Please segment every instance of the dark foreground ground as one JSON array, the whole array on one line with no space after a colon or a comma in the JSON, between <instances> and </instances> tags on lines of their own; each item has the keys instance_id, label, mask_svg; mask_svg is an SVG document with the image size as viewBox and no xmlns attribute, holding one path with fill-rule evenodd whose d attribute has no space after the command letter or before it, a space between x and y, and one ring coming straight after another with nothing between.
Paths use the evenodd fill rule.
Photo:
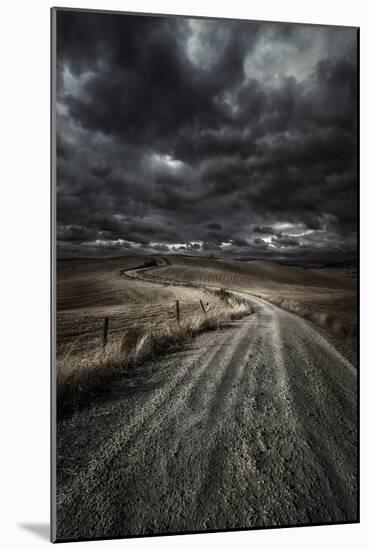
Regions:
<instances>
[{"instance_id":1,"label":"dark foreground ground","mask_svg":"<svg viewBox=\"0 0 369 550\"><path fill-rule=\"evenodd\" d=\"M325 337L322 332L307 321L256 297L247 296L254 310L252 315L219 330L198 336L187 348L128 373L126 378L107 389L105 398L58 423L58 442L57 537L63 539L135 535L265 526L308 524L357 520L356 369Z\"/></svg>"}]
</instances>

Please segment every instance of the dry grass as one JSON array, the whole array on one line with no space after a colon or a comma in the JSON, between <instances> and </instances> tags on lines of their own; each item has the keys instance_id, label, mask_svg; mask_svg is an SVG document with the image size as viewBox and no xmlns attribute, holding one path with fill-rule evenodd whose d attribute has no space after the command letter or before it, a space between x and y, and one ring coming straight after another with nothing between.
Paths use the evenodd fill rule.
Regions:
<instances>
[{"instance_id":1,"label":"dry grass","mask_svg":"<svg viewBox=\"0 0 369 550\"><path fill-rule=\"evenodd\" d=\"M158 269L149 270L145 272L145 277L151 276L153 280L158 278L170 281L178 281L194 284L220 286L228 288L248 291L252 289L261 291L266 288L278 291L282 288L295 288L308 287L318 289L324 288L329 289L356 289L356 280L348 270L338 269L316 269L297 266L283 265L268 261L257 260L244 262L240 261L220 260L205 258L198 258L179 256L170 256L171 265L164 265Z\"/></svg>"},{"instance_id":2,"label":"dry grass","mask_svg":"<svg viewBox=\"0 0 369 550\"><path fill-rule=\"evenodd\" d=\"M106 347L86 356L78 354L68 353L57 361L57 380L58 414L62 414L81 405L85 399L91 398L103 392L106 384L118 377L124 372L145 361L155 359L163 354L182 347L195 336L202 332L221 328L222 323L242 317L251 313L249 305L235 296L223 291L218 297L219 305L209 310L206 314L200 313L185 318L178 324L171 322L156 328L151 328L144 325L132 327L123 332L121 338L110 343Z\"/></svg>"},{"instance_id":3,"label":"dry grass","mask_svg":"<svg viewBox=\"0 0 369 550\"><path fill-rule=\"evenodd\" d=\"M73 260L61 261L58 266L57 315L57 354L60 358L68 353L89 355L100 348L102 321L105 316L109 316L109 339L120 339L122 333L130 328L142 324L150 328L166 325L175 322L175 302L179 299L181 316L188 317L201 313L200 301L209 302L209 307L216 307L218 298L201 288L195 288L172 285L167 286L131 279L121 274L123 270L146 264L146 257L96 260Z\"/></svg>"},{"instance_id":4,"label":"dry grass","mask_svg":"<svg viewBox=\"0 0 369 550\"><path fill-rule=\"evenodd\" d=\"M181 346L199 332L210 329L235 316L249 313L249 309L233 294L213 287L244 291L264 298L317 324L342 337L352 338L356 332L356 280L354 274L342 269L308 269L259 261L245 262L175 256L165 258L158 256L155 261L162 267L145 271L145 282L125 276L123 271L150 264L151 257L136 257L99 260L71 260L58 262L57 319L58 401L61 411L79 404L88 396L93 397L101 393L108 382L140 363ZM102 321L105 316L109 317L109 341L105 351L101 351L101 337ZM180 303L180 327L176 323L175 304L178 299ZM201 309L200 300L209 306L206 318ZM166 281L166 286L157 283Z\"/></svg>"},{"instance_id":5,"label":"dry grass","mask_svg":"<svg viewBox=\"0 0 369 550\"><path fill-rule=\"evenodd\" d=\"M288 297L268 295L260 295L262 297L284 309L302 317L327 330L338 337L345 338L352 338L356 336L357 332L357 323L355 302L351 299L345 296L329 295L323 298L315 296L305 297L298 299L292 299Z\"/></svg>"},{"instance_id":6,"label":"dry grass","mask_svg":"<svg viewBox=\"0 0 369 550\"><path fill-rule=\"evenodd\" d=\"M301 316L326 329L334 335L344 338L352 338L357 334L356 287L356 273L353 269L331 268L319 269L277 264L272 262L264 261L251 261L247 262L219 260L203 258L172 257L170 265L165 265L158 269L146 272L145 276L150 275L152 279L157 278L167 280L183 281L190 284L199 284L221 286L231 289L244 291L261 297L285 309Z\"/></svg>"}]
</instances>

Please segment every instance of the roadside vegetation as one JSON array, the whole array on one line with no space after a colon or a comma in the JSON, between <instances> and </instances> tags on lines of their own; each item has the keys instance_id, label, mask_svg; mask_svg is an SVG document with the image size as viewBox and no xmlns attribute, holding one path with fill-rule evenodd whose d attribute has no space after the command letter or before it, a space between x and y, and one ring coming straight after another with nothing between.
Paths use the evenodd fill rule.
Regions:
<instances>
[{"instance_id":1,"label":"roadside vegetation","mask_svg":"<svg viewBox=\"0 0 369 550\"><path fill-rule=\"evenodd\" d=\"M171 264L145 273L145 277L177 281L196 285L200 284L208 286L217 285L231 289L244 291L267 300L316 324L334 335L348 340L354 339L357 333L357 319L356 268L352 266L340 267L312 268L279 264L266 261L232 261L201 258L176 257L171 260Z\"/></svg>"},{"instance_id":2,"label":"roadside vegetation","mask_svg":"<svg viewBox=\"0 0 369 550\"><path fill-rule=\"evenodd\" d=\"M280 296L262 295L258 295L262 298L288 311L298 315L306 319L337 336L343 338L352 338L356 336L357 332L356 312L354 307L349 308L354 304L346 304L344 299L340 300L336 298L334 302L333 301L321 300L321 302L306 302Z\"/></svg>"},{"instance_id":3,"label":"roadside vegetation","mask_svg":"<svg viewBox=\"0 0 369 550\"><path fill-rule=\"evenodd\" d=\"M283 265L262 261L234 261L173 255L166 257L160 255L121 258L65 260L58 262L57 319L57 387L59 414L75 409L88 399L94 399L108 390L110 381L132 376L136 367L153 360L157 357L183 347L195 336L203 331L220 329L229 321L251 313L250 306L234 293L241 291L263 298L324 328L354 348L357 328L356 277L353 270L335 268L317 269ZM102 329L105 316L109 318L109 330L106 347L102 347ZM142 277L146 282L127 276L127 270L146 268ZM176 318L176 306L179 302L179 324Z\"/></svg>"},{"instance_id":4,"label":"roadside vegetation","mask_svg":"<svg viewBox=\"0 0 369 550\"><path fill-rule=\"evenodd\" d=\"M144 323L129 328L122 333L121 338L116 338L104 348L100 348L92 355L85 356L78 354L68 353L58 359L57 364L57 386L58 416L77 408L86 400L100 395L111 381L118 378L124 373L147 361L152 361L164 354L180 349L200 333L211 330L220 330L225 323L249 315L252 311L248 303L231 293L222 289L211 292L217 299L217 306L212 306L205 312L200 312L184 318L178 324L175 319L155 328Z\"/></svg>"}]
</instances>

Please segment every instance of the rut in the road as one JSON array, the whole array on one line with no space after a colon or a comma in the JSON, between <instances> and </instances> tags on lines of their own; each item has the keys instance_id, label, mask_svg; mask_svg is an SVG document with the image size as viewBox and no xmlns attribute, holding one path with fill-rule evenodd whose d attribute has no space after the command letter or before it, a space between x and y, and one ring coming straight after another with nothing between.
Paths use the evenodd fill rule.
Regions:
<instances>
[{"instance_id":1,"label":"rut in the road","mask_svg":"<svg viewBox=\"0 0 369 550\"><path fill-rule=\"evenodd\" d=\"M354 368L313 329L306 322L260 299L248 297L252 302L254 314L219 331L203 334L188 349L170 356L152 365L153 376L163 379L156 390L124 399L115 398L67 421L61 427L61 452L73 439L73 434L82 434L94 427L94 445L89 441L92 457L75 465L74 475L61 475L58 493L58 521L60 538L128 535L274 525L284 525L356 520L356 380ZM93 414L109 415L103 429L99 429Z\"/></svg>"},{"instance_id":2,"label":"rut in the road","mask_svg":"<svg viewBox=\"0 0 369 550\"><path fill-rule=\"evenodd\" d=\"M219 331L216 336L210 334L211 344L204 349L196 349L184 354L186 360L177 367L172 364L172 370L177 370L177 375L145 405L145 413L134 419L130 428L124 427L115 433L113 440L107 442L90 463L86 478L82 478L82 485L98 487L99 500L104 502L103 516L112 518L121 513L115 502L112 507L108 492L104 488L104 473L108 471L124 472L124 487L126 491L132 487L133 492L129 500L133 503L137 498L136 485L134 478L137 474L137 456L142 463L138 473L141 478L146 476L154 485L155 489L145 486L145 493L158 491L156 485L162 477L162 459L157 473L151 470L158 461L158 448L170 457L171 467L175 470L178 459L184 474L187 468L184 463L184 455L177 459L180 452L187 454L187 460L196 457L195 471L198 476L199 455L203 455L207 443L212 444L211 432L215 429L217 421L225 421L226 413L232 402L232 394L237 391L238 379L242 372L238 360L232 362L232 356L240 352L240 347L248 348L253 339L248 337L249 325L244 323L243 330ZM79 494L83 500L79 502L78 507L85 508L94 507L93 500L80 489L81 479L77 478L70 490L62 491L60 497L60 505L67 510L71 503L69 498ZM147 496L142 500L148 502L148 515L152 504ZM188 488L187 497L191 496L192 488ZM185 503L180 492L180 499L183 507ZM164 441L158 444L160 437L164 437ZM152 458L152 463L148 458L148 452ZM204 340L209 339L208 335L204 335ZM164 478L171 477L166 472ZM194 488L199 485L197 479ZM191 464L187 466L191 472Z\"/></svg>"}]
</instances>

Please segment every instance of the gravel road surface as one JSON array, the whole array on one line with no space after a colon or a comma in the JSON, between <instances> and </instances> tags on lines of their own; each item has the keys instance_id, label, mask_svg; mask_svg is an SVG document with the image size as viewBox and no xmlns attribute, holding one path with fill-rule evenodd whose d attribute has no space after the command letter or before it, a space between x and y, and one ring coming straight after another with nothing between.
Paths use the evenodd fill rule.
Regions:
<instances>
[{"instance_id":1,"label":"gravel road surface","mask_svg":"<svg viewBox=\"0 0 369 550\"><path fill-rule=\"evenodd\" d=\"M88 408L60 421L58 425L58 454L57 531L58 539L66 539L196 531L348 521L357 520L357 498L356 369L310 323L259 298L246 296L253 309L253 314L218 330L202 334L184 349L142 366L108 389L105 397Z\"/></svg>"}]
</instances>

